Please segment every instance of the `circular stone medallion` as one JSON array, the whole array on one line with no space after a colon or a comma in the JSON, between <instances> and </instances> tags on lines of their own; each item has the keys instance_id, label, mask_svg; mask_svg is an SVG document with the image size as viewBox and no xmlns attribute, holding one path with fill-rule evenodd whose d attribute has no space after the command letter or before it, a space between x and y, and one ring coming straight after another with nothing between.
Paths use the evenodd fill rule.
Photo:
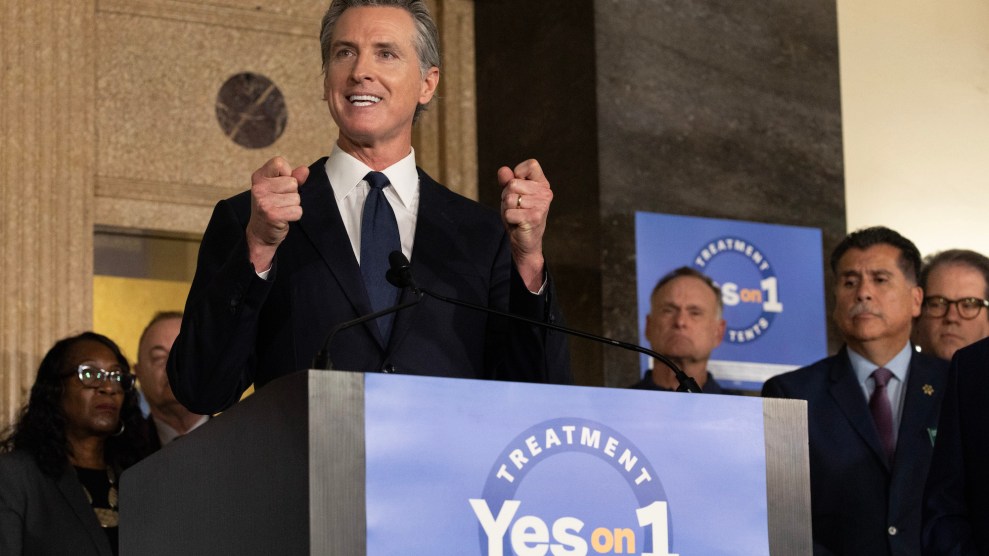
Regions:
<instances>
[{"instance_id":1,"label":"circular stone medallion","mask_svg":"<svg viewBox=\"0 0 989 556\"><path fill-rule=\"evenodd\" d=\"M218 92L216 102L216 117L221 128L227 136L237 144L250 149L263 148L271 145L283 134L287 121L287 109L283 95L275 84L263 75L247 72L232 75L223 85Z\"/></svg>"}]
</instances>

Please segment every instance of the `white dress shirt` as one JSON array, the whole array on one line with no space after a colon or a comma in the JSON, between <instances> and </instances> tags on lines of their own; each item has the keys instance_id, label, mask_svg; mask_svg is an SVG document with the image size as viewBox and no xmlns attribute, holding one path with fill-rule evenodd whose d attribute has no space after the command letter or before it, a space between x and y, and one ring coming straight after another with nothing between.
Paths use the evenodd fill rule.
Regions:
<instances>
[{"instance_id":1,"label":"white dress shirt","mask_svg":"<svg viewBox=\"0 0 989 556\"><path fill-rule=\"evenodd\" d=\"M180 436L183 436L179 432L168 424L156 417L152 416L161 446L165 446ZM185 435L203 425L209 420L210 416L204 415L189 428Z\"/></svg>"},{"instance_id":2,"label":"white dress shirt","mask_svg":"<svg viewBox=\"0 0 989 556\"><path fill-rule=\"evenodd\" d=\"M325 170L333 191L345 227L358 263L360 263L361 241L361 226L364 203L370 189L369 184L363 179L372 169L335 145L333 150L325 164ZM391 186L384 189L384 193L396 216L403 254L411 260L420 194L418 174L416 168L414 149L410 149L410 154L382 171L388 178Z\"/></svg>"},{"instance_id":3,"label":"white dress shirt","mask_svg":"<svg viewBox=\"0 0 989 556\"><path fill-rule=\"evenodd\" d=\"M369 184L364 178L372 169L334 144L334 148L324 165L324 169L330 183L357 262L360 264L361 230L364 203L370 189ZM385 195L395 214L399 232L402 252L407 258L411 260L420 195L418 174L416 169L414 149L410 148L410 153L404 158L382 171L388 178L391 185L383 190ZM270 268L256 273L260 278L266 280L270 272Z\"/></svg>"},{"instance_id":4,"label":"white dress shirt","mask_svg":"<svg viewBox=\"0 0 989 556\"><path fill-rule=\"evenodd\" d=\"M364 177L373 169L335 145L324 166L357 262L360 264L361 226L364 203L370 188ZM410 148L410 153L404 158L381 171L388 177L391 186L384 189L384 193L395 214L399 231L402 252L411 261L420 197L419 177L416 167L414 148ZM530 293L541 295L545 289L547 280L545 272L539 290ZM263 279L267 279L270 269L256 273Z\"/></svg>"}]
</instances>

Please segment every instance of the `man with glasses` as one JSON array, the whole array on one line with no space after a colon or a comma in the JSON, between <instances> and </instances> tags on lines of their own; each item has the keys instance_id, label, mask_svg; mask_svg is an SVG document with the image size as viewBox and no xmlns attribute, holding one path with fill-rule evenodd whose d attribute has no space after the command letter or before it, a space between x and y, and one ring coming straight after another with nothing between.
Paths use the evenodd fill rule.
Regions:
<instances>
[{"instance_id":1,"label":"man with glasses","mask_svg":"<svg viewBox=\"0 0 989 556\"><path fill-rule=\"evenodd\" d=\"M970 250L953 249L941 252L927 258L920 275L920 284L924 291L924 300L920 317L915 321L914 342L922 351L949 361L957 350L989 336L989 258Z\"/></svg>"},{"instance_id":2,"label":"man with glasses","mask_svg":"<svg viewBox=\"0 0 989 556\"><path fill-rule=\"evenodd\" d=\"M935 448L925 492L923 514L924 518L923 543L925 554L981 555L989 553L989 533L984 526L989 522L989 485L985 471L989 466L989 414L984 409L989 393L989 338L989 302L989 258L968 250L950 250L935 255L926 262L922 278L927 282L924 312L918 322L918 344L951 362Z\"/></svg>"},{"instance_id":3,"label":"man with glasses","mask_svg":"<svg viewBox=\"0 0 989 556\"><path fill-rule=\"evenodd\" d=\"M989 393L989 339L983 339L969 346L959 349L951 362L935 448L926 485L923 507L923 555L983 556L989 553L989 475L989 441L989 413L985 408Z\"/></svg>"}]
</instances>

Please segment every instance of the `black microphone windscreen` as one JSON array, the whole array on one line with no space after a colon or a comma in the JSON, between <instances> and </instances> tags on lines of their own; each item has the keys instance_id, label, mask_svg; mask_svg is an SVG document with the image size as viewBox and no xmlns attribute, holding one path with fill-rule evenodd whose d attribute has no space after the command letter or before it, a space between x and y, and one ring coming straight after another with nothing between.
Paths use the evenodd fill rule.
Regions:
<instances>
[{"instance_id":1,"label":"black microphone windscreen","mask_svg":"<svg viewBox=\"0 0 989 556\"><path fill-rule=\"evenodd\" d=\"M394 269L390 269L386 271L386 279L389 283L395 287L400 289L405 287L404 281L400 273L395 271Z\"/></svg>"},{"instance_id":2,"label":"black microphone windscreen","mask_svg":"<svg viewBox=\"0 0 989 556\"><path fill-rule=\"evenodd\" d=\"M410 285L409 261L401 251L396 250L389 253L389 263L390 267L386 273L386 279L389 283L398 288L403 288Z\"/></svg>"},{"instance_id":3,"label":"black microphone windscreen","mask_svg":"<svg viewBox=\"0 0 989 556\"><path fill-rule=\"evenodd\" d=\"M406 269L410 265L409 261L402 252L398 250L394 250L389 254L388 258L391 269L399 271Z\"/></svg>"}]
</instances>

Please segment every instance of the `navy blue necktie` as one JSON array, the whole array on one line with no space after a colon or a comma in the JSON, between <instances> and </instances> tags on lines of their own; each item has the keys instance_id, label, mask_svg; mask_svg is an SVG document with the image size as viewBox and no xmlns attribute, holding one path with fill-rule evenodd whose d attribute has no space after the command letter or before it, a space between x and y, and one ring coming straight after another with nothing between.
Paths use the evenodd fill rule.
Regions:
<instances>
[{"instance_id":1,"label":"navy blue necktie","mask_svg":"<svg viewBox=\"0 0 989 556\"><path fill-rule=\"evenodd\" d=\"M371 171L364 177L370 186L363 210L361 229L361 250L360 267L373 312L396 305L400 290L388 283L385 276L389 267L388 256L392 251L401 250L401 243L395 214L383 191L390 183L384 173ZM383 342L387 344L395 314L388 314L376 320Z\"/></svg>"}]
</instances>

